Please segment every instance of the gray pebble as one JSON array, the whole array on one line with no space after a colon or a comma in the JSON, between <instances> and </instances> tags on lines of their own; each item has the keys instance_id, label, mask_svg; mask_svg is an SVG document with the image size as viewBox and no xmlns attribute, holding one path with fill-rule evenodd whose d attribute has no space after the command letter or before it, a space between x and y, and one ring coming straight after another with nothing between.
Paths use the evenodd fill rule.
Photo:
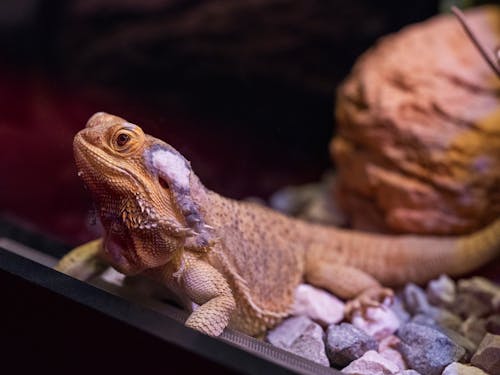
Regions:
<instances>
[{"instance_id":1,"label":"gray pebble","mask_svg":"<svg viewBox=\"0 0 500 375\"><path fill-rule=\"evenodd\" d=\"M500 335L500 314L496 314L491 316L486 320L486 325L485 327L487 332L492 333L490 334Z\"/></svg>"},{"instance_id":2,"label":"gray pebble","mask_svg":"<svg viewBox=\"0 0 500 375\"><path fill-rule=\"evenodd\" d=\"M420 373L415 370L411 369L407 369L409 370L405 370L400 373L402 375L421 375Z\"/></svg>"},{"instance_id":3,"label":"gray pebble","mask_svg":"<svg viewBox=\"0 0 500 375\"><path fill-rule=\"evenodd\" d=\"M473 277L469 279L462 279L458 281L458 291L461 293L470 293L474 295L482 300L487 303L491 303L494 297L500 295L500 286L483 277Z\"/></svg>"},{"instance_id":4,"label":"gray pebble","mask_svg":"<svg viewBox=\"0 0 500 375\"><path fill-rule=\"evenodd\" d=\"M395 296L394 297L393 302L389 307L395 314L400 321L401 323L405 323L409 321L411 317L409 313L406 310L403 304L402 298L397 295Z\"/></svg>"},{"instance_id":5,"label":"gray pebble","mask_svg":"<svg viewBox=\"0 0 500 375\"><path fill-rule=\"evenodd\" d=\"M462 323L459 331L466 337L470 340L475 343L476 347L481 342L484 336L487 332L486 327L487 322L486 319L479 318L472 316Z\"/></svg>"},{"instance_id":6,"label":"gray pebble","mask_svg":"<svg viewBox=\"0 0 500 375\"><path fill-rule=\"evenodd\" d=\"M409 367L427 375L440 375L444 368L450 363L461 359L466 353L465 349L458 345L446 335L438 330L430 327L413 323L408 323L398 330L398 335L401 341L398 345L398 348Z\"/></svg>"},{"instance_id":7,"label":"gray pebble","mask_svg":"<svg viewBox=\"0 0 500 375\"><path fill-rule=\"evenodd\" d=\"M340 367L345 367L352 361L361 357L366 352L370 350L377 350L378 345L375 339L348 323L343 323L339 325L330 325L327 330L326 349L328 357L332 365Z\"/></svg>"},{"instance_id":8,"label":"gray pebble","mask_svg":"<svg viewBox=\"0 0 500 375\"><path fill-rule=\"evenodd\" d=\"M471 364L480 368L490 374L500 374L500 335L494 335L487 333L481 342L476 352L471 360Z\"/></svg>"},{"instance_id":9,"label":"gray pebble","mask_svg":"<svg viewBox=\"0 0 500 375\"><path fill-rule=\"evenodd\" d=\"M408 283L405 287L402 294L404 305L406 310L412 315L420 313L426 313L430 308L427 298L426 293L420 287L412 283Z\"/></svg>"},{"instance_id":10,"label":"gray pebble","mask_svg":"<svg viewBox=\"0 0 500 375\"><path fill-rule=\"evenodd\" d=\"M462 323L462 319L457 315L443 308L431 307L426 314L434 320L440 326L454 330L459 330Z\"/></svg>"},{"instance_id":11,"label":"gray pebble","mask_svg":"<svg viewBox=\"0 0 500 375\"><path fill-rule=\"evenodd\" d=\"M429 302L435 305L444 306L448 306L452 304L456 296L456 285L452 279L445 275L441 275L438 279L433 280L429 282L426 289Z\"/></svg>"},{"instance_id":12,"label":"gray pebble","mask_svg":"<svg viewBox=\"0 0 500 375\"><path fill-rule=\"evenodd\" d=\"M491 304L486 302L477 296L471 293L464 292L458 294L455 300L450 309L465 319L471 316L482 317L486 316L492 313L492 308Z\"/></svg>"},{"instance_id":13,"label":"gray pebble","mask_svg":"<svg viewBox=\"0 0 500 375\"><path fill-rule=\"evenodd\" d=\"M447 336L458 346L462 347L466 351L464 355L461 359L464 360L469 361L472 356L477 349L478 345L467 338L461 334L453 330L445 328L442 328L441 331L443 333Z\"/></svg>"},{"instance_id":14,"label":"gray pebble","mask_svg":"<svg viewBox=\"0 0 500 375\"><path fill-rule=\"evenodd\" d=\"M324 332L320 326L305 316L298 316L286 320L268 333L267 340L273 345L325 366L329 366L329 362L325 352L324 337Z\"/></svg>"},{"instance_id":15,"label":"gray pebble","mask_svg":"<svg viewBox=\"0 0 500 375\"><path fill-rule=\"evenodd\" d=\"M419 313L414 316L411 321L414 323L420 324L428 326L441 327L450 329L454 330L458 330L462 324L460 317L448 311L448 310L432 306L424 313Z\"/></svg>"}]
</instances>

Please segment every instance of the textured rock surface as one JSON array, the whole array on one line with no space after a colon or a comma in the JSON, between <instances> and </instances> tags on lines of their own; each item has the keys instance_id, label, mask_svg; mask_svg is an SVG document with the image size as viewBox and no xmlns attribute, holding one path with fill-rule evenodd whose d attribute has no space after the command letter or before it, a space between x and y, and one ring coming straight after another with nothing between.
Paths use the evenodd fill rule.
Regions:
<instances>
[{"instance_id":1,"label":"textured rock surface","mask_svg":"<svg viewBox=\"0 0 500 375\"><path fill-rule=\"evenodd\" d=\"M471 361L472 364L482 369L490 374L500 374L500 335L487 334L483 339L478 348Z\"/></svg>"},{"instance_id":2,"label":"textured rock surface","mask_svg":"<svg viewBox=\"0 0 500 375\"><path fill-rule=\"evenodd\" d=\"M348 323L343 323L340 325L332 325L328 327L326 344L327 354L331 364L339 367L343 367L347 365L352 361L360 357L369 350L376 350L378 345L375 339Z\"/></svg>"},{"instance_id":3,"label":"textured rock surface","mask_svg":"<svg viewBox=\"0 0 500 375\"><path fill-rule=\"evenodd\" d=\"M405 286L402 295L403 302L406 310L412 315L420 313L425 313L431 309L431 307L428 302L426 293L420 287L412 283L410 283Z\"/></svg>"},{"instance_id":4,"label":"textured rock surface","mask_svg":"<svg viewBox=\"0 0 500 375\"><path fill-rule=\"evenodd\" d=\"M489 317L486 322L486 328L487 332L497 335L500 335L500 314L496 314Z\"/></svg>"},{"instance_id":5,"label":"textured rock surface","mask_svg":"<svg viewBox=\"0 0 500 375\"><path fill-rule=\"evenodd\" d=\"M486 327L487 323L486 319L476 318L478 317L472 316L465 320L461 325L459 330L464 336L470 340L477 346L482 340L484 336L487 332Z\"/></svg>"},{"instance_id":6,"label":"textured rock surface","mask_svg":"<svg viewBox=\"0 0 500 375\"><path fill-rule=\"evenodd\" d=\"M408 367L427 375L440 375L444 368L450 363L461 359L465 354L465 350L452 341L449 337L437 330L430 327L412 323L408 323L397 332L401 342L398 346Z\"/></svg>"},{"instance_id":7,"label":"textured rock surface","mask_svg":"<svg viewBox=\"0 0 500 375\"><path fill-rule=\"evenodd\" d=\"M344 312L345 304L330 293L307 284L302 284L296 289L295 296L295 302L293 308L293 315L304 315L324 326L340 322L344 316Z\"/></svg>"},{"instance_id":8,"label":"textured rock surface","mask_svg":"<svg viewBox=\"0 0 500 375\"><path fill-rule=\"evenodd\" d=\"M394 35L386 37L359 59L351 74L338 91L336 115L338 126L338 134L331 143L331 151L339 171L337 194L354 227L367 230L429 234L454 234L470 232L485 225L500 214L500 82L481 57L456 20L451 16L443 15L406 28ZM480 40L492 48L500 44L500 6L490 6L467 11L466 17Z\"/></svg>"},{"instance_id":9,"label":"textured rock surface","mask_svg":"<svg viewBox=\"0 0 500 375\"><path fill-rule=\"evenodd\" d=\"M396 374L400 372L399 367L390 361L385 358L375 351L372 350L367 352L360 358L354 361L342 370L342 372L347 374L362 375L387 375Z\"/></svg>"},{"instance_id":10,"label":"textured rock surface","mask_svg":"<svg viewBox=\"0 0 500 375\"><path fill-rule=\"evenodd\" d=\"M446 367L442 374L443 375L489 375L477 367L462 364L457 362L452 363Z\"/></svg>"},{"instance_id":11,"label":"textured rock surface","mask_svg":"<svg viewBox=\"0 0 500 375\"><path fill-rule=\"evenodd\" d=\"M268 333L267 340L273 345L328 367L329 362L325 352L324 337L324 333L321 327L306 317L302 316L288 319Z\"/></svg>"},{"instance_id":12,"label":"textured rock surface","mask_svg":"<svg viewBox=\"0 0 500 375\"><path fill-rule=\"evenodd\" d=\"M458 282L458 291L461 293L469 293L480 299L491 306L492 302L496 297L500 295L500 287L489 280L485 278L481 277L474 277L469 279L463 279Z\"/></svg>"}]
</instances>

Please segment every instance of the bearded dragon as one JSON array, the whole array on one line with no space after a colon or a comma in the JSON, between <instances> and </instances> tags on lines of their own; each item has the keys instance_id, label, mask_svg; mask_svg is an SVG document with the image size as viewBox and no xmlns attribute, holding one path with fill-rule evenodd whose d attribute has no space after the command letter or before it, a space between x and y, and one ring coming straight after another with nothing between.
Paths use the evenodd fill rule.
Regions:
<instances>
[{"instance_id":1,"label":"bearded dragon","mask_svg":"<svg viewBox=\"0 0 500 375\"><path fill-rule=\"evenodd\" d=\"M325 289L342 298L351 299L351 308L375 304L392 293L381 286L396 286L408 282L422 283L443 273L454 276L468 272L493 259L500 251L500 219L475 234L455 238L379 235L346 230L309 223L286 216L256 203L231 200L205 188L193 171L189 162L169 144L145 134L140 127L119 117L97 112L74 138L74 152L79 175L93 195L105 232L104 237L74 250L61 261L57 268L71 274L76 263L98 257L126 275L142 274L164 285L182 300L199 304L187 319L186 325L209 335L218 336L227 325L251 335L258 335L276 324L290 313L296 287L304 281Z\"/></svg>"}]
</instances>

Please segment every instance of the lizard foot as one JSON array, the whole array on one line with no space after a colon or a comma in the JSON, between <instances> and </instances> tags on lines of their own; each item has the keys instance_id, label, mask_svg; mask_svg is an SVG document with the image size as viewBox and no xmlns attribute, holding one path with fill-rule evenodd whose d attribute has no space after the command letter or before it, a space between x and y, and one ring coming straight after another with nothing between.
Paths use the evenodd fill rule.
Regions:
<instances>
[{"instance_id":1,"label":"lizard foot","mask_svg":"<svg viewBox=\"0 0 500 375\"><path fill-rule=\"evenodd\" d=\"M351 320L354 315L358 312L360 312L362 316L366 317L368 315L366 313L368 308L373 307L378 307L385 303L388 299L389 305L393 303L392 302L394 295L394 293L392 289L377 286L377 287L370 288L364 291L359 295L355 298L347 302L345 306L344 312L347 319Z\"/></svg>"}]
</instances>

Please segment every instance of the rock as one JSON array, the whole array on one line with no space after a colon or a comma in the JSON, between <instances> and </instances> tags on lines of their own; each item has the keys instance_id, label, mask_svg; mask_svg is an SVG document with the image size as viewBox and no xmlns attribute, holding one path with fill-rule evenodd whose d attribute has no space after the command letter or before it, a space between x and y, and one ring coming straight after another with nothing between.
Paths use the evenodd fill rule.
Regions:
<instances>
[{"instance_id":1,"label":"rock","mask_svg":"<svg viewBox=\"0 0 500 375\"><path fill-rule=\"evenodd\" d=\"M336 115L337 134L331 143L330 149L338 172L337 198L354 228L381 232L449 235L474 232L500 215L500 205L494 203L499 191L500 167L500 81L490 69L452 15L440 15L425 21L405 28L393 35L385 37L358 59L350 75L337 92ZM487 6L466 10L466 18L477 37L486 46L500 45L500 6Z\"/></svg>"},{"instance_id":2,"label":"rock","mask_svg":"<svg viewBox=\"0 0 500 375\"><path fill-rule=\"evenodd\" d=\"M324 337L324 333L321 327L308 318L303 316L289 318L268 333L267 340L273 345L325 366L329 366L329 362L325 352Z\"/></svg>"},{"instance_id":3,"label":"rock","mask_svg":"<svg viewBox=\"0 0 500 375\"><path fill-rule=\"evenodd\" d=\"M403 300L404 305L407 311L412 315L419 313L423 313L427 312L430 308L427 298L426 294L423 289L416 285L412 283L407 283L405 287L402 294Z\"/></svg>"},{"instance_id":4,"label":"rock","mask_svg":"<svg viewBox=\"0 0 500 375\"><path fill-rule=\"evenodd\" d=\"M457 362L453 362L446 367L442 374L443 375L489 375L485 373L485 372L478 368L473 366L467 365L462 364Z\"/></svg>"},{"instance_id":5,"label":"rock","mask_svg":"<svg viewBox=\"0 0 500 375\"><path fill-rule=\"evenodd\" d=\"M477 348L477 344L467 338L454 330L447 327L437 322L430 317L422 314L417 314L411 321L411 323L426 326L437 330L449 337L454 343L460 346L466 350L464 358L469 359Z\"/></svg>"},{"instance_id":6,"label":"rock","mask_svg":"<svg viewBox=\"0 0 500 375\"><path fill-rule=\"evenodd\" d=\"M459 333L453 330L445 328L442 328L441 331L443 333L449 338L458 346L464 349L465 353L460 360L464 361L469 361L472 356L476 350L478 345Z\"/></svg>"},{"instance_id":7,"label":"rock","mask_svg":"<svg viewBox=\"0 0 500 375\"><path fill-rule=\"evenodd\" d=\"M432 306L426 313L427 316L435 321L437 325L454 330L458 330L462 323L462 319L457 315L445 309Z\"/></svg>"},{"instance_id":8,"label":"rock","mask_svg":"<svg viewBox=\"0 0 500 375\"><path fill-rule=\"evenodd\" d=\"M398 330L398 336L401 340L398 347L408 367L412 368L426 375L440 375L444 368L450 363L461 359L465 354L465 349L453 342L450 338L440 331L430 327L413 323L408 323Z\"/></svg>"},{"instance_id":9,"label":"rock","mask_svg":"<svg viewBox=\"0 0 500 375\"><path fill-rule=\"evenodd\" d=\"M493 310L490 302L485 301L479 297L471 293L463 292L458 294L455 300L450 309L465 319L471 316L482 317L490 314Z\"/></svg>"},{"instance_id":10,"label":"rock","mask_svg":"<svg viewBox=\"0 0 500 375\"><path fill-rule=\"evenodd\" d=\"M420 373L415 370L411 369L407 370L405 370L398 374L399 375L421 375Z\"/></svg>"},{"instance_id":11,"label":"rock","mask_svg":"<svg viewBox=\"0 0 500 375\"><path fill-rule=\"evenodd\" d=\"M428 326L430 327L439 328L439 326L437 322L433 319L427 315L423 314L416 314L410 321L411 323Z\"/></svg>"},{"instance_id":12,"label":"rock","mask_svg":"<svg viewBox=\"0 0 500 375\"><path fill-rule=\"evenodd\" d=\"M354 360L360 358L363 354L369 350L376 350L378 345L375 339L365 333L347 322L342 324L329 326L327 330L326 347L327 354L332 365L340 367L344 367Z\"/></svg>"},{"instance_id":13,"label":"rock","mask_svg":"<svg viewBox=\"0 0 500 375\"><path fill-rule=\"evenodd\" d=\"M490 374L500 374L500 335L494 335L487 333L481 342L476 352L471 360L471 364L480 368Z\"/></svg>"},{"instance_id":14,"label":"rock","mask_svg":"<svg viewBox=\"0 0 500 375\"><path fill-rule=\"evenodd\" d=\"M380 305L379 307L373 307L367 308L364 314L358 311L354 315L351 322L354 326L360 329L377 340L380 340L391 335L399 328L400 324L399 320L393 311L384 305Z\"/></svg>"},{"instance_id":15,"label":"rock","mask_svg":"<svg viewBox=\"0 0 500 375\"><path fill-rule=\"evenodd\" d=\"M289 215L295 216L302 212L306 206L320 194L321 188L321 184L317 183L308 184L299 186L289 186L275 192L269 199L269 205L276 210Z\"/></svg>"},{"instance_id":16,"label":"rock","mask_svg":"<svg viewBox=\"0 0 500 375\"><path fill-rule=\"evenodd\" d=\"M295 301L293 307L293 315L304 315L324 326L337 323L343 320L345 304L333 295L327 292L307 284L302 284L297 287L295 294Z\"/></svg>"},{"instance_id":17,"label":"rock","mask_svg":"<svg viewBox=\"0 0 500 375\"><path fill-rule=\"evenodd\" d=\"M346 225L346 219L336 202L332 197L331 191L333 187L335 176L332 172L326 172L320 183L314 183L297 186L289 186L275 192L270 198L269 202L270 206L279 211L309 221L338 226Z\"/></svg>"},{"instance_id":18,"label":"rock","mask_svg":"<svg viewBox=\"0 0 500 375\"><path fill-rule=\"evenodd\" d=\"M462 323L462 320L456 315L444 309L432 307L425 313L420 313L415 315L411 320L411 322L428 326L433 326L443 328L447 328L455 330L458 330Z\"/></svg>"},{"instance_id":19,"label":"rock","mask_svg":"<svg viewBox=\"0 0 500 375\"><path fill-rule=\"evenodd\" d=\"M441 275L438 279L433 280L428 283L426 292L427 292L428 301L435 305L444 306L448 306L452 304L456 296L456 287L454 281L445 275Z\"/></svg>"},{"instance_id":20,"label":"rock","mask_svg":"<svg viewBox=\"0 0 500 375\"><path fill-rule=\"evenodd\" d=\"M490 334L500 335L500 314L496 314L491 316L486 320L486 325L485 327L487 332L492 333Z\"/></svg>"},{"instance_id":21,"label":"rock","mask_svg":"<svg viewBox=\"0 0 500 375\"><path fill-rule=\"evenodd\" d=\"M491 304L492 301L495 297L500 295L500 287L487 279L482 277L475 277L468 279L462 279L458 281L458 291L461 293L469 293L480 299L484 302L492 307Z\"/></svg>"},{"instance_id":22,"label":"rock","mask_svg":"<svg viewBox=\"0 0 500 375\"><path fill-rule=\"evenodd\" d=\"M395 314L397 316L401 323L405 323L409 321L411 317L409 313L406 310L401 299L398 295L394 295L393 302L389 307Z\"/></svg>"},{"instance_id":23,"label":"rock","mask_svg":"<svg viewBox=\"0 0 500 375\"><path fill-rule=\"evenodd\" d=\"M385 358L398 366L400 370L404 370L407 368L406 364L403 359L401 354L395 349L400 342L399 338L393 335L392 335L385 338L380 341L378 350L379 354Z\"/></svg>"},{"instance_id":24,"label":"rock","mask_svg":"<svg viewBox=\"0 0 500 375\"><path fill-rule=\"evenodd\" d=\"M477 346L482 340L487 331L486 327L487 323L486 319L479 318L472 316L465 320L462 324L459 331L467 338L471 341Z\"/></svg>"},{"instance_id":25,"label":"rock","mask_svg":"<svg viewBox=\"0 0 500 375\"><path fill-rule=\"evenodd\" d=\"M356 360L351 363L346 367L342 369L342 373L360 375L385 375L398 374L400 371L399 367L385 358L375 351L371 350L366 352L362 357Z\"/></svg>"}]
</instances>

